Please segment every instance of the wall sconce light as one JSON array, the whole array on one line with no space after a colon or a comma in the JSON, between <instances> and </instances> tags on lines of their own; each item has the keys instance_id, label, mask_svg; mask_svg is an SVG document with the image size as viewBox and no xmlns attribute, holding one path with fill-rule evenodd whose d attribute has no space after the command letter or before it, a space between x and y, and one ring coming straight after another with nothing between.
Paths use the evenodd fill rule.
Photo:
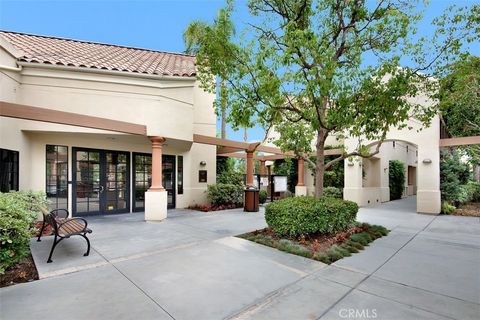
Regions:
<instances>
[{"instance_id":1,"label":"wall sconce light","mask_svg":"<svg viewBox=\"0 0 480 320\"><path fill-rule=\"evenodd\" d=\"M428 158L424 159L422 162L425 164L431 164L432 162L432 160Z\"/></svg>"},{"instance_id":2,"label":"wall sconce light","mask_svg":"<svg viewBox=\"0 0 480 320\"><path fill-rule=\"evenodd\" d=\"M205 166L206 165L206 161L201 161L200 164L201 166Z\"/></svg>"}]
</instances>

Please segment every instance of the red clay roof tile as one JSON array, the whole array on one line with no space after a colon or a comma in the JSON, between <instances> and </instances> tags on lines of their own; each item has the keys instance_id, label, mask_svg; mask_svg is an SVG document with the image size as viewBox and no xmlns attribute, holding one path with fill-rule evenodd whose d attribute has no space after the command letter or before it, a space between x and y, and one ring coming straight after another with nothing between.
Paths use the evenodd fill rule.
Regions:
<instances>
[{"instance_id":1,"label":"red clay roof tile","mask_svg":"<svg viewBox=\"0 0 480 320\"><path fill-rule=\"evenodd\" d=\"M172 53L114 45L45 36L40 36L14 32L0 31L1 36L23 54L17 60L27 62L69 66L147 74L186 77L192 77L196 76L195 60L194 56L177 53Z\"/></svg>"}]
</instances>

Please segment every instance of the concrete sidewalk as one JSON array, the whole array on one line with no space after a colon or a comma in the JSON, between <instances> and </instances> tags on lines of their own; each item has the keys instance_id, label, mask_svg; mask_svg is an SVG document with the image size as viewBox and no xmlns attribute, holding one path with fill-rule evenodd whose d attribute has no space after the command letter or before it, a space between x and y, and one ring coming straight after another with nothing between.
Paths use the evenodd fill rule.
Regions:
<instances>
[{"instance_id":1,"label":"concrete sidewalk","mask_svg":"<svg viewBox=\"0 0 480 320\"><path fill-rule=\"evenodd\" d=\"M64 241L55 252L52 265L45 263L52 240L47 238L39 242L32 242L32 251L42 280L0 289L0 318L5 319L32 319L47 314L50 319L284 319L477 319L480 312L480 222L478 218L421 215L414 213L413 197L370 208L362 208L359 213L359 220L383 225L392 230L389 236L377 240L365 250L330 266L311 260L288 254L232 236L266 226L262 213L244 213L239 210L229 210L212 214L183 210L171 211L168 219L160 223L144 223L142 214L129 214L88 219L94 232L91 237L92 251L90 257L82 257L86 247L82 239Z\"/></svg>"}]
</instances>

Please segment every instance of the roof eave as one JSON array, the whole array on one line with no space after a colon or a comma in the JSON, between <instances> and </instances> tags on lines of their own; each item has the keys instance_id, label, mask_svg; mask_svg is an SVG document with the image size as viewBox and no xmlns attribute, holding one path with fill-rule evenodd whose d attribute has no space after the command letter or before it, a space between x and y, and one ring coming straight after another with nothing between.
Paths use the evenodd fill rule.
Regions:
<instances>
[{"instance_id":1,"label":"roof eave","mask_svg":"<svg viewBox=\"0 0 480 320\"><path fill-rule=\"evenodd\" d=\"M17 61L17 64L23 67L39 68L56 70L81 72L101 74L107 75L124 76L129 77L149 79L183 81L196 81L196 75L188 76L180 76L160 75L140 73L121 71L109 70L93 68L70 66L57 65L51 64L47 64L32 62L21 61Z\"/></svg>"}]
</instances>

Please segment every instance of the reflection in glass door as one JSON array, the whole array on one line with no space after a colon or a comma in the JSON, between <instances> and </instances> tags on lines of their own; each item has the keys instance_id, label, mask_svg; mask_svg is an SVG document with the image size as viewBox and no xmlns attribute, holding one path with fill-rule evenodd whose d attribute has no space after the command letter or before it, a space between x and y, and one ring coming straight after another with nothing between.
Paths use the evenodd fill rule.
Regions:
<instances>
[{"instance_id":1,"label":"reflection in glass door","mask_svg":"<svg viewBox=\"0 0 480 320\"><path fill-rule=\"evenodd\" d=\"M145 198L144 196L151 184L151 172L152 168L151 159L151 154L135 153L133 154L134 182L133 184L134 188L134 202L133 211L143 211L145 206L144 202ZM162 178L162 183L168 194L168 209L175 208L175 156L163 155L162 158L162 169L163 173Z\"/></svg>"},{"instance_id":2,"label":"reflection in glass door","mask_svg":"<svg viewBox=\"0 0 480 320\"><path fill-rule=\"evenodd\" d=\"M129 212L129 153L123 152L89 149L73 148L73 215L80 215L99 214Z\"/></svg>"}]
</instances>

